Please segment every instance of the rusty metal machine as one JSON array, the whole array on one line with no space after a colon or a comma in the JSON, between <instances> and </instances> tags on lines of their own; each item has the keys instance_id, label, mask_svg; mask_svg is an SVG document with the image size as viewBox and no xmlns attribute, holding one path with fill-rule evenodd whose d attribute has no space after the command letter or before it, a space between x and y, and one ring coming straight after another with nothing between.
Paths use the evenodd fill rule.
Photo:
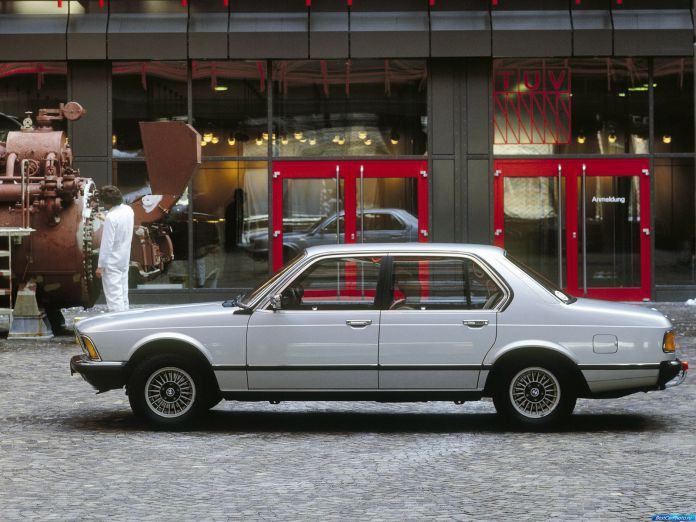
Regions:
<instances>
[{"instance_id":1,"label":"rusty metal machine","mask_svg":"<svg viewBox=\"0 0 696 522\"><path fill-rule=\"evenodd\" d=\"M73 165L72 152L65 133L52 127L53 122L64 120L76 121L86 113L77 102L69 102L56 109L39 109L35 123L29 115L24 119L21 129L8 132L6 142L0 142L0 228L12 227L31 230L30 234L13 247L11 270L14 289L30 281L36 283L36 296L39 305L49 310L73 306L92 306L100 293L101 285L95 274L104 214L98 210L98 192L94 182L81 174ZM141 122L141 128L152 194L142 196L131 204L135 213L135 225L130 268L144 280L160 273L173 258L173 249L167 225L160 222L183 193L188 182L200 163L200 136L193 128L182 122Z\"/></svg>"}]
</instances>

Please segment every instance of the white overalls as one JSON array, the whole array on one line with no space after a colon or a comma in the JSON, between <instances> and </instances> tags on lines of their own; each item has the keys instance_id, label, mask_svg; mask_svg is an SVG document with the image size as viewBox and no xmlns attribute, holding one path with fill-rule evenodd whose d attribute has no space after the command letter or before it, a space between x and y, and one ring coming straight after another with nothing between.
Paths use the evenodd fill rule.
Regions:
<instances>
[{"instance_id":1,"label":"white overalls","mask_svg":"<svg viewBox=\"0 0 696 522\"><path fill-rule=\"evenodd\" d=\"M128 277L131 247L134 225L134 213L130 206L123 204L112 207L108 212L104 222L98 262L98 267L102 269L102 283L107 304L110 312L124 311L129 309L128 290Z\"/></svg>"}]
</instances>

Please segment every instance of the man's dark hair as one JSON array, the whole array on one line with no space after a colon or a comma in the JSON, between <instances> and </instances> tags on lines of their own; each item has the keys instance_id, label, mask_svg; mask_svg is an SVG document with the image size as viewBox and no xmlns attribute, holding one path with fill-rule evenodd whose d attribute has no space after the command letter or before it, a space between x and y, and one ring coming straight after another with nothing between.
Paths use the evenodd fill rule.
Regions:
<instances>
[{"instance_id":1,"label":"man's dark hair","mask_svg":"<svg viewBox=\"0 0 696 522\"><path fill-rule=\"evenodd\" d=\"M107 185L102 187L99 192L101 201L105 204L115 206L123 203L123 197L121 191L115 186L111 185Z\"/></svg>"}]
</instances>

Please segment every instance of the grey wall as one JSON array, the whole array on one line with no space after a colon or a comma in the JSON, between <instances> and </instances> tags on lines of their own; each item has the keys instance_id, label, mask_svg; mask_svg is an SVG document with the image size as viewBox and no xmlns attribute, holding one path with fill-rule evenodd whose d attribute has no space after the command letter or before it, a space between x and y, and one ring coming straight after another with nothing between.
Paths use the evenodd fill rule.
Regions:
<instances>
[{"instance_id":1,"label":"grey wall","mask_svg":"<svg viewBox=\"0 0 696 522\"><path fill-rule=\"evenodd\" d=\"M75 154L74 159L75 166L80 169L83 176L93 178L98 186L111 182L110 167L110 141L111 127L110 102L109 98L111 66L110 62L100 61L76 61L69 64L69 98L78 102L88 111L80 120L70 123L69 128L70 143Z\"/></svg>"},{"instance_id":2,"label":"grey wall","mask_svg":"<svg viewBox=\"0 0 696 522\"><path fill-rule=\"evenodd\" d=\"M431 228L433 241L442 241L491 243L492 207L490 164L490 120L489 109L491 60L476 59L432 59L431 64L430 94L431 114L430 142L431 160Z\"/></svg>"}]
</instances>

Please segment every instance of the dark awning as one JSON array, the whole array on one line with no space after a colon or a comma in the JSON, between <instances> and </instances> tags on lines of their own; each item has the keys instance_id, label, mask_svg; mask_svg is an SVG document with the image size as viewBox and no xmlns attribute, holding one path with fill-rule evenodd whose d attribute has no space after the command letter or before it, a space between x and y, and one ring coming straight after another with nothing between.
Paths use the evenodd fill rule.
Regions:
<instances>
[{"instance_id":1,"label":"dark awning","mask_svg":"<svg viewBox=\"0 0 696 522\"><path fill-rule=\"evenodd\" d=\"M204 59L208 58L219 59L224 59L228 57L228 22L229 16L226 10L219 12L191 12L189 21L188 40L189 57L195 59Z\"/></svg>"},{"instance_id":2,"label":"dark awning","mask_svg":"<svg viewBox=\"0 0 696 522\"><path fill-rule=\"evenodd\" d=\"M68 18L67 9L63 9L64 13L60 14L25 15L21 14L4 14L0 16L0 60L66 60L66 35Z\"/></svg>"},{"instance_id":3,"label":"dark awning","mask_svg":"<svg viewBox=\"0 0 696 522\"><path fill-rule=\"evenodd\" d=\"M162 13L158 14L144 13L112 13L109 18L108 41L108 58L113 59L151 59L156 60L183 59L187 58L187 14Z\"/></svg>"},{"instance_id":4,"label":"dark awning","mask_svg":"<svg viewBox=\"0 0 696 522\"><path fill-rule=\"evenodd\" d=\"M491 13L492 18L493 44L493 55L497 57L537 57L570 56L572 52L572 29L569 11L553 11L527 10L525 11L495 11Z\"/></svg>"},{"instance_id":5,"label":"dark awning","mask_svg":"<svg viewBox=\"0 0 696 522\"><path fill-rule=\"evenodd\" d=\"M604 55L608 56L612 54L612 25L610 12L605 10L572 10L573 32L573 56L600 56Z\"/></svg>"},{"instance_id":6,"label":"dark awning","mask_svg":"<svg viewBox=\"0 0 696 522\"><path fill-rule=\"evenodd\" d=\"M306 12L234 12L230 13L229 38L229 57L249 59L262 58L308 58L308 16Z\"/></svg>"},{"instance_id":7,"label":"dark awning","mask_svg":"<svg viewBox=\"0 0 696 522\"><path fill-rule=\"evenodd\" d=\"M430 19L431 25L431 57L491 56L491 28L490 15L488 11L431 11Z\"/></svg>"},{"instance_id":8,"label":"dark awning","mask_svg":"<svg viewBox=\"0 0 696 522\"><path fill-rule=\"evenodd\" d=\"M638 10L627 10L616 10L612 11L614 30L614 55L619 56L648 55L693 55L694 29L690 11L686 9Z\"/></svg>"},{"instance_id":9,"label":"dark awning","mask_svg":"<svg viewBox=\"0 0 696 522\"><path fill-rule=\"evenodd\" d=\"M386 57L396 58L409 57L427 57L429 53L429 28L428 13L424 11L363 11L357 12L351 11L350 18L350 45L351 57L381 58Z\"/></svg>"},{"instance_id":10,"label":"dark awning","mask_svg":"<svg viewBox=\"0 0 696 522\"><path fill-rule=\"evenodd\" d=\"M98 0L90 0L79 5L81 9L76 8L71 2L67 36L67 58L77 60L87 59L102 60L107 59L107 40L108 10L99 6Z\"/></svg>"}]
</instances>

